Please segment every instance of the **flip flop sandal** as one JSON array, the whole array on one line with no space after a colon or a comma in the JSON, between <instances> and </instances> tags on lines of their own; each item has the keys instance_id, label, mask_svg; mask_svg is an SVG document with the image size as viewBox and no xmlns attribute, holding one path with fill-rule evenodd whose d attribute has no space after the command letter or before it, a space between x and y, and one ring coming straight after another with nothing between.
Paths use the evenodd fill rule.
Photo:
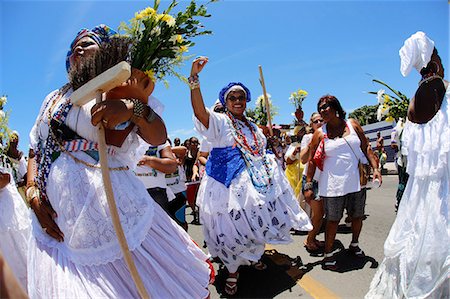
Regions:
<instances>
[{"instance_id":1,"label":"flip flop sandal","mask_svg":"<svg viewBox=\"0 0 450 299\"><path fill-rule=\"evenodd\" d=\"M231 296L236 294L237 290L237 283L239 275L235 276L237 277L228 277L225 282L225 293Z\"/></svg>"},{"instance_id":2,"label":"flip flop sandal","mask_svg":"<svg viewBox=\"0 0 450 299\"><path fill-rule=\"evenodd\" d=\"M256 262L257 263L253 262L252 261L252 265L256 270L261 271L266 269L267 267L267 265L260 261Z\"/></svg>"}]
</instances>

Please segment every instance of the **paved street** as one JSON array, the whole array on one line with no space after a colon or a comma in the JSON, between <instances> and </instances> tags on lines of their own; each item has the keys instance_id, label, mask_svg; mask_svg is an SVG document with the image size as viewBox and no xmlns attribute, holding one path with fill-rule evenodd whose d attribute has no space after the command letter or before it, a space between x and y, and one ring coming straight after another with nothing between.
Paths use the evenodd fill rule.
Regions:
<instances>
[{"instance_id":1,"label":"paved street","mask_svg":"<svg viewBox=\"0 0 450 299\"><path fill-rule=\"evenodd\" d=\"M397 181L397 175L384 175L383 184L379 189L373 189L368 191L366 210L367 219L365 220L360 239L360 247L367 253L365 258L353 258L345 250L351 242L351 232L341 224L337 236L335 246L344 248L337 255L340 269L336 272L322 270L320 262L323 257L313 256L306 252L303 245L306 235L293 235L294 242L289 245L268 245L266 252L262 260L269 266L265 271L258 271L249 267L241 267L238 293L233 297L238 298L342 298L363 298L375 273L376 268L383 258L383 244L395 217L394 206ZM210 285L211 298L221 298L226 274L225 270L219 270L219 264L215 263L217 279L215 285ZM201 225L191 225L189 227L189 233L199 245L203 244ZM298 266L297 256L300 256L304 266ZM325 234L321 233L317 238L322 241ZM188 221L193 220L190 215Z\"/></svg>"}]
</instances>

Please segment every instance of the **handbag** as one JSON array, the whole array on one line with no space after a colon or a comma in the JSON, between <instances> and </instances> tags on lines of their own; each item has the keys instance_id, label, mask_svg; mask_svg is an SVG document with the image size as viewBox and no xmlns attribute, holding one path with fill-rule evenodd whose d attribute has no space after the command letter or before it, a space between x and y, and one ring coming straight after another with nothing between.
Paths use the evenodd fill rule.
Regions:
<instances>
[{"instance_id":1,"label":"handbag","mask_svg":"<svg viewBox=\"0 0 450 299\"><path fill-rule=\"evenodd\" d=\"M316 166L318 168L322 171L323 171L323 167L325 158L326 158L325 149L325 145L324 141L326 137L326 134L324 137L319 144L319 145L315 152L313 159L312 159Z\"/></svg>"},{"instance_id":2,"label":"handbag","mask_svg":"<svg viewBox=\"0 0 450 299\"><path fill-rule=\"evenodd\" d=\"M343 140L344 139L350 148L355 157L358 159L358 165L359 175L360 185L361 187L366 186L368 182L370 165L366 163L362 163L354 151L352 147L348 142L344 136Z\"/></svg>"}]
</instances>

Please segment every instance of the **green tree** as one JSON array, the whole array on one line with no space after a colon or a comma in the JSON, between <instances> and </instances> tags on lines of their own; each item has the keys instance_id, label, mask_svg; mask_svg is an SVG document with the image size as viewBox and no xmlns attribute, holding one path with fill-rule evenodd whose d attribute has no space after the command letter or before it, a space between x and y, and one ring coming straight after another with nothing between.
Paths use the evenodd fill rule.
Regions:
<instances>
[{"instance_id":1,"label":"green tree","mask_svg":"<svg viewBox=\"0 0 450 299\"><path fill-rule=\"evenodd\" d=\"M362 126L365 125L378 122L377 117L377 113L378 105L365 105L361 107L354 110L353 112L349 113L348 117L351 118L358 120L358 121Z\"/></svg>"}]
</instances>

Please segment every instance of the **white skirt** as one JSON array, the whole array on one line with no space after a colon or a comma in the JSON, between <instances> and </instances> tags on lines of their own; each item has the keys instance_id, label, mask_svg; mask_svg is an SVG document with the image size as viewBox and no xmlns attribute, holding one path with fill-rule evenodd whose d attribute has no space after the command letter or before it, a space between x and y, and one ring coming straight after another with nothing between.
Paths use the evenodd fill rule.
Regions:
<instances>
[{"instance_id":1,"label":"white skirt","mask_svg":"<svg viewBox=\"0 0 450 299\"><path fill-rule=\"evenodd\" d=\"M165 212L157 205L155 205L155 219L151 228L141 245L131 252L138 271L151 298L205 298L209 295L208 288L210 268L206 262L207 257L190 238L186 233L182 233L177 224L167 216ZM121 258L105 264L91 265L77 265L60 253L58 249L46 245L32 237L30 246L29 265L29 298L139 298L138 294L124 259Z\"/></svg>"},{"instance_id":2,"label":"white skirt","mask_svg":"<svg viewBox=\"0 0 450 299\"><path fill-rule=\"evenodd\" d=\"M1 238L0 245L0 250L11 269L23 288L27 290L27 259L28 243L30 232L30 216L29 211L22 198L13 184L10 184L0 190L0 234Z\"/></svg>"},{"instance_id":3,"label":"white skirt","mask_svg":"<svg viewBox=\"0 0 450 299\"><path fill-rule=\"evenodd\" d=\"M308 216L301 208L284 174L270 156L274 172L271 185L265 193L257 192L246 169L239 176L233 179L229 188L206 174L203 178L198 192L197 203L200 209L200 217L203 227L205 241L212 256L219 257L230 272L237 272L239 265L249 265L251 261L255 262L259 260L264 252L265 243L278 244L287 244L293 242L290 233L291 227L297 230L310 231L312 227Z\"/></svg>"},{"instance_id":4,"label":"white skirt","mask_svg":"<svg viewBox=\"0 0 450 299\"><path fill-rule=\"evenodd\" d=\"M52 165L47 184L47 195L58 216L55 220L64 234L64 242L58 242L43 232L36 218L33 216L33 227L28 260L29 270L29 297L34 298L137 298L138 294L125 262L113 227L101 177L100 169L88 167L76 162L63 152ZM152 298L204 298L208 296L208 288L210 270L206 260L208 258L183 229L173 221L149 195L144 186L131 171L111 171L110 175L118 212L127 241L138 271L148 292ZM122 164L114 157L109 157L109 167L117 167ZM95 163L90 157L80 152L72 153L90 163Z\"/></svg>"},{"instance_id":5,"label":"white skirt","mask_svg":"<svg viewBox=\"0 0 450 299\"><path fill-rule=\"evenodd\" d=\"M366 298L450 298L450 225L449 221L450 183L450 110L449 102L450 94L450 88L439 112L427 124L415 124L407 121L404 129L402 140L403 144L402 153L407 155L407 171L410 175L399 207L397 217L389 233L384 246L385 258L379 268L372 282Z\"/></svg>"}]
</instances>

